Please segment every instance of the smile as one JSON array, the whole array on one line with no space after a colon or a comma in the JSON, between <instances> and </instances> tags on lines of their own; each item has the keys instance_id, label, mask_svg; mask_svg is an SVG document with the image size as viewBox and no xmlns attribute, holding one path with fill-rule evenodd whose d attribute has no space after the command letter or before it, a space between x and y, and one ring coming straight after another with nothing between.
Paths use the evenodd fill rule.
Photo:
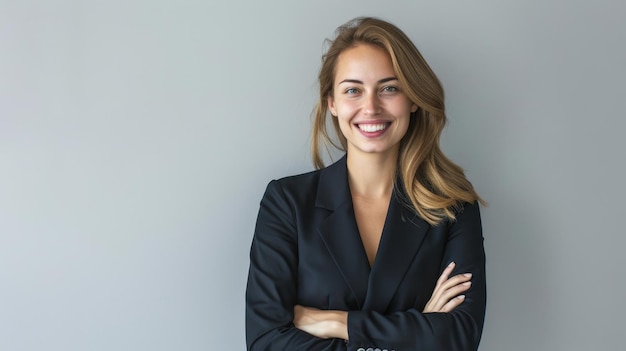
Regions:
<instances>
[{"instance_id":1,"label":"smile","mask_svg":"<svg viewBox=\"0 0 626 351\"><path fill-rule=\"evenodd\" d=\"M357 124L358 127L361 131L371 133L381 131L387 128L390 124L391 123L377 123L375 124Z\"/></svg>"}]
</instances>

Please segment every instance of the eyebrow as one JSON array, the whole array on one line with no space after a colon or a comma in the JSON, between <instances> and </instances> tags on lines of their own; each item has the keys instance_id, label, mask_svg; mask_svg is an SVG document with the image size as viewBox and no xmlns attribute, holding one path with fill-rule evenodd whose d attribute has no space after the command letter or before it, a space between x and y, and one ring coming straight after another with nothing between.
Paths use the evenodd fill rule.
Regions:
<instances>
[{"instance_id":1,"label":"eyebrow","mask_svg":"<svg viewBox=\"0 0 626 351\"><path fill-rule=\"evenodd\" d=\"M364 84L362 81L354 79L345 79L338 83L338 85L343 83L347 83ZM379 84L388 82L394 80L399 80L395 77L389 77L381 79L378 82Z\"/></svg>"}]
</instances>

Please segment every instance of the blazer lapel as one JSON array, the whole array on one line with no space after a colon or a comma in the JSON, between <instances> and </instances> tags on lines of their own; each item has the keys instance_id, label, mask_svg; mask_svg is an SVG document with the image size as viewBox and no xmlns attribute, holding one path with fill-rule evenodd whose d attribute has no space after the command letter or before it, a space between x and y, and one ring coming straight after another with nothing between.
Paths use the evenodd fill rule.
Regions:
<instances>
[{"instance_id":1,"label":"blazer lapel","mask_svg":"<svg viewBox=\"0 0 626 351\"><path fill-rule=\"evenodd\" d=\"M370 276L364 308L368 310L385 311L392 299L407 270L415 257L427 232L430 227L428 223L404 206L397 189L392 197L377 254Z\"/></svg>"},{"instance_id":2,"label":"blazer lapel","mask_svg":"<svg viewBox=\"0 0 626 351\"><path fill-rule=\"evenodd\" d=\"M332 211L319 227L319 233L334 262L351 290L360 308L363 306L367 290L368 279L370 272L369 264L362 243L356 222L348 183L346 161L345 155L341 160L322 170L319 180L316 207Z\"/></svg>"}]
</instances>

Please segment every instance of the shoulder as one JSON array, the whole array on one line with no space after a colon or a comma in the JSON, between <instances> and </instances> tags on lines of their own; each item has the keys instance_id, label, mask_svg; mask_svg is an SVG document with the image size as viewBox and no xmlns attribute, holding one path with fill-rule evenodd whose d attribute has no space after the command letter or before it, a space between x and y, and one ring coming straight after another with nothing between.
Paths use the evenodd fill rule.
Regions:
<instances>
[{"instance_id":1,"label":"shoulder","mask_svg":"<svg viewBox=\"0 0 626 351\"><path fill-rule=\"evenodd\" d=\"M469 231L474 232L482 236L482 224L480 212L480 206L478 202L471 203L467 202L463 202L455 211L455 220L448 220L448 227L451 232L458 232Z\"/></svg>"},{"instance_id":2,"label":"shoulder","mask_svg":"<svg viewBox=\"0 0 626 351\"><path fill-rule=\"evenodd\" d=\"M288 203L291 203L292 207L307 209L313 206L319 205L323 207L332 208L338 203L345 201L349 196L349 192L347 180L346 158L344 157L325 168L300 174L285 177L273 180L268 184L265 197L277 197Z\"/></svg>"},{"instance_id":3,"label":"shoulder","mask_svg":"<svg viewBox=\"0 0 626 351\"><path fill-rule=\"evenodd\" d=\"M455 210L456 220L452 222L471 220L480 222L480 206L477 201L472 203L468 202L464 202L460 204L458 208Z\"/></svg>"},{"instance_id":4,"label":"shoulder","mask_svg":"<svg viewBox=\"0 0 626 351\"><path fill-rule=\"evenodd\" d=\"M322 170L317 170L295 175L288 176L271 181L270 184L274 184L275 186L279 186L286 190L293 191L297 191L312 185L317 185Z\"/></svg>"},{"instance_id":5,"label":"shoulder","mask_svg":"<svg viewBox=\"0 0 626 351\"><path fill-rule=\"evenodd\" d=\"M270 181L265 192L265 197L282 197L286 202L298 203L310 198L316 194L320 176L322 170L316 170L310 172L288 176Z\"/></svg>"}]
</instances>

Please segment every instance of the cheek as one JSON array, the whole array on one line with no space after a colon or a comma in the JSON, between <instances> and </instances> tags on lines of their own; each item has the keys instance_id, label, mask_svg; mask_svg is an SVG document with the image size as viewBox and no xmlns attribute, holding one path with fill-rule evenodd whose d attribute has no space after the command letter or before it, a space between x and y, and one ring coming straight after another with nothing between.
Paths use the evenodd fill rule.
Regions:
<instances>
[{"instance_id":1,"label":"cheek","mask_svg":"<svg viewBox=\"0 0 626 351\"><path fill-rule=\"evenodd\" d=\"M334 107L336 112L337 116L342 116L344 117L350 114L350 109L351 111L350 105L345 103L336 103ZM342 118L340 117L339 117L340 119Z\"/></svg>"},{"instance_id":2,"label":"cheek","mask_svg":"<svg viewBox=\"0 0 626 351\"><path fill-rule=\"evenodd\" d=\"M402 121L398 129L399 135L402 137L404 137L406 134L407 133L409 124L408 121Z\"/></svg>"},{"instance_id":3,"label":"cheek","mask_svg":"<svg viewBox=\"0 0 626 351\"><path fill-rule=\"evenodd\" d=\"M345 136L346 133L348 133L351 127L350 120L346 118L339 117L335 117L339 119L338 120L339 126L342 133Z\"/></svg>"},{"instance_id":4,"label":"cheek","mask_svg":"<svg viewBox=\"0 0 626 351\"><path fill-rule=\"evenodd\" d=\"M400 127L403 137L407 132L410 124L410 120L411 116L409 115L400 120Z\"/></svg>"}]
</instances>

